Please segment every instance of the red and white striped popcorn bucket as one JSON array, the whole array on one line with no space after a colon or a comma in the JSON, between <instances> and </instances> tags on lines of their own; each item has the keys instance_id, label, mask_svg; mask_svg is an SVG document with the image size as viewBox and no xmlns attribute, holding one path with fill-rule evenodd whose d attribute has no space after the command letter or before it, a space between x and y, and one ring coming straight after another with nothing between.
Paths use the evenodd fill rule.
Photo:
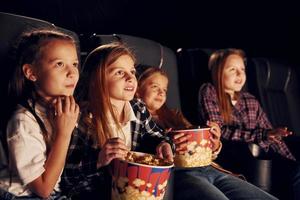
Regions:
<instances>
[{"instance_id":1,"label":"red and white striped popcorn bucket","mask_svg":"<svg viewBox=\"0 0 300 200\"><path fill-rule=\"evenodd\" d=\"M163 199L170 174L171 170L174 165L162 166L155 166L126 161L127 160L114 159L111 164L112 182L112 200L135 200L139 199L152 200L159 200ZM136 154L141 155L146 155L143 153L135 152Z\"/></svg>"},{"instance_id":2,"label":"red and white striped popcorn bucket","mask_svg":"<svg viewBox=\"0 0 300 200\"><path fill-rule=\"evenodd\" d=\"M174 162L176 167L198 167L207 166L211 164L212 160L212 144L210 140L210 128L199 128L195 129L191 129L177 130L170 132L172 139L174 135L180 133L189 134L192 136L188 139L188 143L187 148L185 153L175 155Z\"/></svg>"}]
</instances>

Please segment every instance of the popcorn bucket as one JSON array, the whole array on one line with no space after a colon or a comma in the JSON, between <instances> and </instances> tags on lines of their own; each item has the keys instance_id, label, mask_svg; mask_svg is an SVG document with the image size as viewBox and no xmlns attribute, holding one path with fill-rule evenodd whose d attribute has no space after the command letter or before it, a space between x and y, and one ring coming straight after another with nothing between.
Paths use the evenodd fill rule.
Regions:
<instances>
[{"instance_id":1,"label":"popcorn bucket","mask_svg":"<svg viewBox=\"0 0 300 200\"><path fill-rule=\"evenodd\" d=\"M212 160L212 144L210 140L210 131L209 133L210 128L199 128L195 129L191 129L177 130L170 132L171 135L176 135L174 134L181 133L193 135L188 139L187 151L186 152L182 154L178 154L176 153L174 160L175 166L178 167L198 167L207 166L211 164Z\"/></svg>"},{"instance_id":2,"label":"popcorn bucket","mask_svg":"<svg viewBox=\"0 0 300 200\"><path fill-rule=\"evenodd\" d=\"M165 193L166 188L171 169L175 165L171 164L164 166L155 166L146 164L142 164L125 160L115 159L111 162L112 184L112 200L134 200L138 199L157 200L162 200ZM140 156L151 155L143 153L134 152L135 155Z\"/></svg>"}]
</instances>

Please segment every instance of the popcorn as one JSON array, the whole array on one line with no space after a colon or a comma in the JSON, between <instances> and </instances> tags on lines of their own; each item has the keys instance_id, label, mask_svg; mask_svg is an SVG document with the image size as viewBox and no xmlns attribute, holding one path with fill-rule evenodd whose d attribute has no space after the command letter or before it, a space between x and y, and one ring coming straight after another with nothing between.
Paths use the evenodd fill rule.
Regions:
<instances>
[{"instance_id":1,"label":"popcorn","mask_svg":"<svg viewBox=\"0 0 300 200\"><path fill-rule=\"evenodd\" d=\"M136 153L132 152L128 152L125 158L127 161L136 163L149 165L156 166L166 166L171 165L173 164L163 159L157 158L157 157L150 154L138 155Z\"/></svg>"},{"instance_id":2,"label":"popcorn","mask_svg":"<svg viewBox=\"0 0 300 200\"><path fill-rule=\"evenodd\" d=\"M165 189L167 185L167 181L166 180L163 184L159 184L158 186L158 190L161 190L160 194L157 196L155 196L155 190L152 190L151 193L148 191L139 191L138 186L137 187L127 186L124 185L120 188L121 185L118 185L117 190L112 190L112 199L115 200L162 200L164 196L165 192ZM139 184L143 185L146 183L142 180L137 178L133 182L138 185ZM119 179L125 180L128 178L124 177L120 177ZM148 186L149 183L145 184Z\"/></svg>"},{"instance_id":3,"label":"popcorn","mask_svg":"<svg viewBox=\"0 0 300 200\"><path fill-rule=\"evenodd\" d=\"M203 139L200 143L199 145L194 141L187 145L187 147L188 151L185 153L180 155L176 155L174 159L175 165L179 167L198 167L207 166L211 164L212 160L212 152L211 148L207 147L202 147L210 143L210 141Z\"/></svg>"},{"instance_id":4,"label":"popcorn","mask_svg":"<svg viewBox=\"0 0 300 200\"><path fill-rule=\"evenodd\" d=\"M173 163L169 163L150 154L143 153L137 152L129 152L124 160L118 159L114 159L111 164L112 182L112 200L162 200L164 196L166 189L168 180L171 170Z\"/></svg>"}]
</instances>

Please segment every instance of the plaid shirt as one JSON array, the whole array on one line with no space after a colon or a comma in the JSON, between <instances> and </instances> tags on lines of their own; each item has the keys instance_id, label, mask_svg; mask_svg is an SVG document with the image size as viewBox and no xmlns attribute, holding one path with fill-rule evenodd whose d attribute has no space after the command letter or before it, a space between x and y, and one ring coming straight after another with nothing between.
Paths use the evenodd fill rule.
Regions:
<instances>
[{"instance_id":1,"label":"plaid shirt","mask_svg":"<svg viewBox=\"0 0 300 200\"><path fill-rule=\"evenodd\" d=\"M70 197L75 196L84 192L88 193L94 191L104 194L111 191L109 171L109 167L108 166L97 169L97 161L100 150L92 147L95 146L94 142L90 136L89 127L81 120L79 122L78 128L74 130L69 148L66 162L61 182L62 190ZM170 139L162 134L163 132L154 122L144 103L137 99L130 101L130 103L138 121L131 121L132 141L132 146L131 150L150 153L154 153L157 146L160 142L165 141L171 144ZM84 114L82 114L81 118L82 119Z\"/></svg>"},{"instance_id":2,"label":"plaid shirt","mask_svg":"<svg viewBox=\"0 0 300 200\"><path fill-rule=\"evenodd\" d=\"M239 98L237 102L232 108L232 124L225 124L220 112L218 103L217 94L215 88L212 84L208 83L203 85L200 90L199 97L199 102L201 118L204 120L214 121L218 123L222 130L222 138L226 140L239 141L243 141L248 143L252 142L256 143L267 152L270 146L274 151L287 158L292 160L296 160L284 142L280 144L274 143L270 141L266 138L267 131L271 130L272 126L263 110L262 109L259 103L254 96L246 92L241 92Z\"/></svg>"}]
</instances>

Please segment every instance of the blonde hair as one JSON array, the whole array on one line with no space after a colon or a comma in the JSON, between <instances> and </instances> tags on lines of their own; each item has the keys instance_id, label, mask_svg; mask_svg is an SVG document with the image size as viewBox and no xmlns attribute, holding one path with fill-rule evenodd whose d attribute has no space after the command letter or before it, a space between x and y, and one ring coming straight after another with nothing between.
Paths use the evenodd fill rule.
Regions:
<instances>
[{"instance_id":1,"label":"blonde hair","mask_svg":"<svg viewBox=\"0 0 300 200\"><path fill-rule=\"evenodd\" d=\"M223 76L225 64L227 60L230 55L235 55L240 56L245 62L246 60L246 56L244 51L240 49L236 49L230 48L228 49L221 49L216 51L211 55L209 59L208 66L211 71L212 77L212 81L215 87L216 88L218 101L221 114L225 122L226 123L230 123L232 119L231 118L232 109L231 108L231 100L229 95L225 93Z\"/></svg>"},{"instance_id":2,"label":"blonde hair","mask_svg":"<svg viewBox=\"0 0 300 200\"><path fill-rule=\"evenodd\" d=\"M109 91L106 85L107 78L106 73L106 69L113 63L122 55L127 55L131 57L135 62L135 57L131 51L124 45L120 43L112 43L100 46L95 49L88 55L86 59L83 67L88 73L88 93L89 109L93 116L92 124L94 129L96 129L96 139L101 148L106 141L113 134L109 125L109 120L108 113L110 113L112 117L115 124L117 125L118 129L122 129L121 128L118 121L115 115L113 107L110 101Z\"/></svg>"}]
</instances>

